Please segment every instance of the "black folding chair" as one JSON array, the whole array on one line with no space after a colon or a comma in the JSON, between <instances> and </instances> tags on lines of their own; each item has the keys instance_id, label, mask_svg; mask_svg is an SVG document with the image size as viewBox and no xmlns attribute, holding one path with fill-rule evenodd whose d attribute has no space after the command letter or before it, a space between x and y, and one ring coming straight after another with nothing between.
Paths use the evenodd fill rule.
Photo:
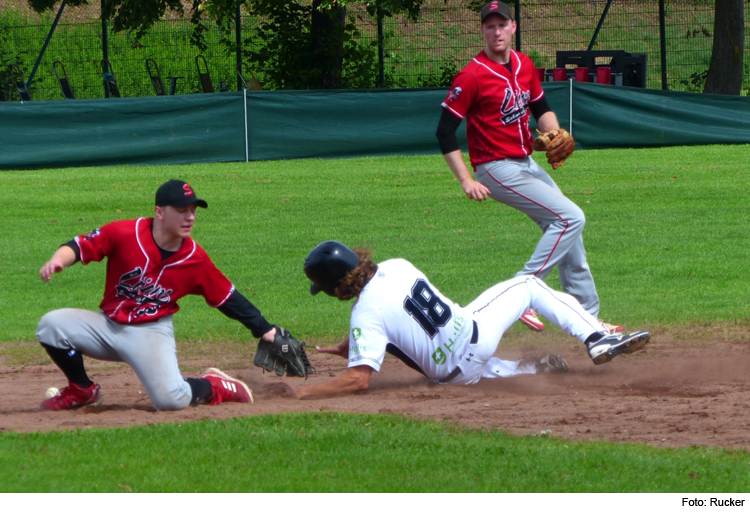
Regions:
<instances>
[{"instance_id":1,"label":"black folding chair","mask_svg":"<svg viewBox=\"0 0 750 521\"><path fill-rule=\"evenodd\" d=\"M158 96L162 96L167 94L158 66L154 59L150 58L146 60L146 67L156 95ZM177 80L185 77L170 76L171 84L169 92L169 95L175 95Z\"/></svg>"},{"instance_id":2,"label":"black folding chair","mask_svg":"<svg viewBox=\"0 0 750 521\"><path fill-rule=\"evenodd\" d=\"M156 96L163 96L167 94L158 66L154 59L148 58L150 59L146 59L146 67Z\"/></svg>"},{"instance_id":3,"label":"black folding chair","mask_svg":"<svg viewBox=\"0 0 750 521\"><path fill-rule=\"evenodd\" d=\"M248 90L252 90L256 91L263 90L261 84L254 75L251 70L249 66L243 61L239 67L238 65L237 72L238 76L244 86L244 88ZM243 67L245 71L244 76L242 71ZM247 76L247 79L244 77Z\"/></svg>"},{"instance_id":4,"label":"black folding chair","mask_svg":"<svg viewBox=\"0 0 750 521\"><path fill-rule=\"evenodd\" d=\"M63 95L65 99L75 99L72 88L69 81L66 70L64 66L61 61L57 60L58 61L53 62L53 69L61 88Z\"/></svg>"},{"instance_id":5,"label":"black folding chair","mask_svg":"<svg viewBox=\"0 0 750 521\"><path fill-rule=\"evenodd\" d=\"M199 54L196 58L196 66L198 70L198 73L203 92L204 93L214 93L215 91L211 80L210 73L205 57ZM202 60L203 67L201 67L201 62ZM204 73L202 69L205 71Z\"/></svg>"},{"instance_id":6,"label":"black folding chair","mask_svg":"<svg viewBox=\"0 0 750 521\"><path fill-rule=\"evenodd\" d=\"M112 68L111 63L107 60L102 60L102 66L104 73L104 81L106 92L107 90L108 95L119 98L121 97L121 95L117 81Z\"/></svg>"},{"instance_id":7,"label":"black folding chair","mask_svg":"<svg viewBox=\"0 0 750 521\"><path fill-rule=\"evenodd\" d=\"M31 101L32 99L31 93L25 81L22 70L21 70L19 65L14 63L9 66L13 82L20 97L22 101Z\"/></svg>"}]
</instances>

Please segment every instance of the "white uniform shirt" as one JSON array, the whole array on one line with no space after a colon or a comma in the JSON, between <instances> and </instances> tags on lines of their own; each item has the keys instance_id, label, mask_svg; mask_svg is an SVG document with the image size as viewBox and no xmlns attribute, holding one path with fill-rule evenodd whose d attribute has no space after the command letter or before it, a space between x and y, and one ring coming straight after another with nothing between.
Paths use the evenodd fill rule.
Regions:
<instances>
[{"instance_id":1,"label":"white uniform shirt","mask_svg":"<svg viewBox=\"0 0 750 521\"><path fill-rule=\"evenodd\" d=\"M426 276L409 262L402 259L393 259L379 263L377 272L363 290L352 308L349 338L349 367L366 365L379 372L386 351L406 355L408 364L410 359L430 380L437 381L446 377L455 368L471 339L473 330L473 321L463 308L446 298L428 281Z\"/></svg>"}]
</instances>

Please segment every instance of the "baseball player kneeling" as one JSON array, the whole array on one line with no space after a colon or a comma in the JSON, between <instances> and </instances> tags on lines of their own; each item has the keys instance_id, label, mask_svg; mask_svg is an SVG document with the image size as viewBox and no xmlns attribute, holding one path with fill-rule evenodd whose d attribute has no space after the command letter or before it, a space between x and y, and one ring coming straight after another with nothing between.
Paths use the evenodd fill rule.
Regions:
<instances>
[{"instance_id":1,"label":"baseball player kneeling","mask_svg":"<svg viewBox=\"0 0 750 521\"><path fill-rule=\"evenodd\" d=\"M494 378L541 372L565 372L568 365L561 355L549 355L536 362L506 361L493 356L502 336L520 316L532 307L558 327L586 344L590 356L595 364L605 363L620 354L638 351L648 343L651 335L645 331L629 334L611 334L597 318L585 311L574 297L551 289L540 279L532 275L519 276L491 287L465 308L455 304L430 283L426 276L405 259L394 259L375 264L368 249L352 250L340 242L330 241L319 244L309 253L304 264L305 273L312 282L311 291L313 295L321 291L342 300L357 299L352 308L348 337L336 346L317 350L349 358L348 368L339 378L327 383L302 387L279 382L267 385L269 392L300 399L328 397L367 389L373 371L379 371L386 353L390 353L437 384L475 384L482 378Z\"/></svg>"},{"instance_id":2,"label":"baseball player kneeling","mask_svg":"<svg viewBox=\"0 0 750 521\"><path fill-rule=\"evenodd\" d=\"M268 323L257 308L245 298L212 262L206 252L190 237L196 218L197 207L208 208L205 200L199 199L191 185L179 180L171 180L157 188L154 217L113 222L63 244L40 270L40 278L47 283L52 276L79 261L84 265L107 257L105 289L99 312L77 309L60 309L43 315L35 336L68 379L69 385L40 405L43 409L62 410L101 404L100 386L90 380L84 368L83 355L100 360L124 362L132 366L157 410L178 410L193 404L232 402L252 402L251 391L246 384L212 367L199 378L182 378L178 367L172 315L179 310L178 300L188 294L201 295L209 305L245 325L262 342L272 343L280 331L287 332Z\"/></svg>"}]
</instances>

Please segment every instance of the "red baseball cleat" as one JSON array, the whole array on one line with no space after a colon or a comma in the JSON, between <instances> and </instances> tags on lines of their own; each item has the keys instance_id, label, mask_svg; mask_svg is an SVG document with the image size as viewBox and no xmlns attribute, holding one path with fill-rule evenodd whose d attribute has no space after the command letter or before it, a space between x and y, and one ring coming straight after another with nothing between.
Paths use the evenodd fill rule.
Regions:
<instances>
[{"instance_id":1,"label":"red baseball cleat","mask_svg":"<svg viewBox=\"0 0 750 521\"><path fill-rule=\"evenodd\" d=\"M613 334L622 333L623 331L623 327L619 325L615 325L604 322L602 319L598 319L602 326L608 330L608 334Z\"/></svg>"},{"instance_id":2,"label":"red baseball cleat","mask_svg":"<svg viewBox=\"0 0 750 521\"><path fill-rule=\"evenodd\" d=\"M69 385L61 390L54 396L43 401L40 405L41 408L49 410L65 410L74 409L89 405L96 406L101 405L103 398L100 392L100 385L94 384L87 388L83 388L71 382Z\"/></svg>"},{"instance_id":3,"label":"red baseball cleat","mask_svg":"<svg viewBox=\"0 0 750 521\"><path fill-rule=\"evenodd\" d=\"M248 386L243 382L227 375L218 369L214 368L210 368L200 377L209 381L212 389L212 393L210 405L214 405L227 402L253 403L252 393Z\"/></svg>"},{"instance_id":4,"label":"red baseball cleat","mask_svg":"<svg viewBox=\"0 0 750 521\"><path fill-rule=\"evenodd\" d=\"M538 319L537 315L533 309L530 309L520 317L519 321L531 329L538 332L544 331L545 327L543 323Z\"/></svg>"}]
</instances>

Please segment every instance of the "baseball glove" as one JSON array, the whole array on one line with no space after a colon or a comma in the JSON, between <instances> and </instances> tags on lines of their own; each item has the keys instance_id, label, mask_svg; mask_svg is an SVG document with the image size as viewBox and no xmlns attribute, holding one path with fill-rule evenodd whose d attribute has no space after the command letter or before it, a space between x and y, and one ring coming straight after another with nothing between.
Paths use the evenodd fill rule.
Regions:
<instances>
[{"instance_id":1,"label":"baseball glove","mask_svg":"<svg viewBox=\"0 0 750 521\"><path fill-rule=\"evenodd\" d=\"M571 156L575 148L575 143L573 137L564 129L558 129L539 134L532 144L535 151L545 151L548 162L554 170L564 165L565 160Z\"/></svg>"},{"instance_id":2,"label":"baseball glove","mask_svg":"<svg viewBox=\"0 0 750 521\"><path fill-rule=\"evenodd\" d=\"M288 330L276 326L276 333L273 344L260 339L254 360L254 365L275 373L280 376L284 375L304 377L314 372L304 349L305 343L294 338Z\"/></svg>"}]
</instances>

